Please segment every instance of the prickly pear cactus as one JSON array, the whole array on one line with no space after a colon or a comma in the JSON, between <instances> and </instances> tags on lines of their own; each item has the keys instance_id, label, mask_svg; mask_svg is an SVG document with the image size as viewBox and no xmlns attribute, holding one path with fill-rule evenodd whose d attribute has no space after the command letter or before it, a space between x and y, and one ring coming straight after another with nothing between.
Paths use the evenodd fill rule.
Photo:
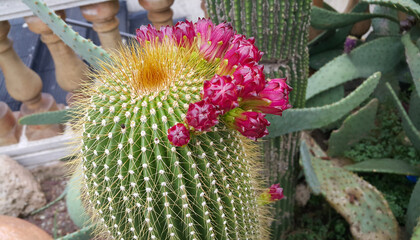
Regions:
<instances>
[{"instance_id":1,"label":"prickly pear cactus","mask_svg":"<svg viewBox=\"0 0 420 240\"><path fill-rule=\"evenodd\" d=\"M199 49L200 34L191 36L187 31L179 39L165 31L192 27L191 23L182 23L174 28L166 28L159 32L152 28L141 28L138 33L140 44L135 43L111 54L111 61L102 63L101 68L91 74L96 83L86 88L83 94L89 97L77 107L82 118L73 126L79 128L80 156L75 165L81 166L83 179L82 188L82 197L98 229L97 234L114 239L265 239L263 208L258 206L256 194L259 187L256 171L260 169L256 160L259 151L252 141L242 136L237 130L227 127L221 118L218 124L205 131L198 132L190 129L191 137L188 144L178 147L168 140L168 129L179 123L185 123L190 104L200 100L204 82L222 71L226 71L228 60L220 60L227 48L220 50L225 40L216 41L214 47L211 42L203 41L209 49ZM228 31L234 32L229 25L223 25L227 31L217 37L226 37ZM218 29L209 23L204 29ZM209 116L199 115L203 119Z\"/></svg>"}]
</instances>

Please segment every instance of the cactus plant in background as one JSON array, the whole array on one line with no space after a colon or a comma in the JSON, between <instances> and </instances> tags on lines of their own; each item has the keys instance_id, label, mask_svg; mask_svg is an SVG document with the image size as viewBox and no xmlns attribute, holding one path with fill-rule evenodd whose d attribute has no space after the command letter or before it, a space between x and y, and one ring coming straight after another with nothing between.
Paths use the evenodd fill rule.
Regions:
<instances>
[{"instance_id":1,"label":"cactus plant in background","mask_svg":"<svg viewBox=\"0 0 420 240\"><path fill-rule=\"evenodd\" d=\"M301 1L281 0L269 1L229 1L207 0L207 7L209 15L214 22L230 21L238 32L256 37L256 44L264 54L261 61L264 65L267 74L274 77L287 77L289 85L294 89L290 96L293 107L302 108L305 104L306 83L308 74L308 57L307 44L310 15L311 1L307 0ZM280 239L285 232L291 228L294 216L294 197L297 178L298 162L298 148L299 134L295 132L276 137L264 143L263 150L265 154L266 178L269 183L280 183L287 198L277 203L275 207L275 220L272 224L272 232L275 239ZM294 121L289 119L290 123Z\"/></svg>"}]
</instances>

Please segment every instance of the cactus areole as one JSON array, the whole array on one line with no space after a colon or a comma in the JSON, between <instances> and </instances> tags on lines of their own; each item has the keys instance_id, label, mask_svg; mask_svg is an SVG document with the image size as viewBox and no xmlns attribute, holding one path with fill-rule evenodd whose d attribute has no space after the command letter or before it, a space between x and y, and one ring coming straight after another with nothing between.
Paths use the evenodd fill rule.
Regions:
<instances>
[{"instance_id":1,"label":"cactus areole","mask_svg":"<svg viewBox=\"0 0 420 240\"><path fill-rule=\"evenodd\" d=\"M276 94L267 94L272 88L262 72L263 66L258 64L262 54L254 45L254 40L235 33L230 24L224 23L217 25L206 19L200 19L197 23L181 22L172 27L164 27L158 30L150 26L143 26L137 30L137 41L111 54L111 61L102 63L102 67L91 74L96 84L84 88L84 94L90 96L79 104L81 117L74 125L79 128L80 156L77 162L83 176L82 197L100 235L106 238L119 240L140 239L267 239L264 208L257 204L257 199L262 187L259 181L258 148L252 140L266 136L268 123L263 112L280 115L282 111L290 107L288 103L289 88L283 79L276 79Z\"/></svg>"}]
</instances>

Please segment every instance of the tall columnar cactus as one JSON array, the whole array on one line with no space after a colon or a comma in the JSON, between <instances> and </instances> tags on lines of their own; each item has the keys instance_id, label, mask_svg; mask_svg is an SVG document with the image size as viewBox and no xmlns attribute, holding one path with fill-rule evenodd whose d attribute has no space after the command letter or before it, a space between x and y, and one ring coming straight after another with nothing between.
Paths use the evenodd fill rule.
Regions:
<instances>
[{"instance_id":1,"label":"tall columnar cactus","mask_svg":"<svg viewBox=\"0 0 420 240\"><path fill-rule=\"evenodd\" d=\"M295 0L252 1L248 0L242 1L230 0L226 1L214 0L207 0L207 10L212 20L216 22L230 21L239 33L256 36L256 44L264 54L261 62L265 67L266 74L277 77L287 77L289 85L294 89L290 96L293 107L298 108L304 107L308 72L308 58L307 43L311 4L311 0L293 1ZM270 140L264 143L265 161L268 182L272 183L279 182L284 189L284 193L287 198L277 203L273 225L273 235L279 238L290 228L293 221L294 198L298 165L298 133L290 133Z\"/></svg>"}]
</instances>

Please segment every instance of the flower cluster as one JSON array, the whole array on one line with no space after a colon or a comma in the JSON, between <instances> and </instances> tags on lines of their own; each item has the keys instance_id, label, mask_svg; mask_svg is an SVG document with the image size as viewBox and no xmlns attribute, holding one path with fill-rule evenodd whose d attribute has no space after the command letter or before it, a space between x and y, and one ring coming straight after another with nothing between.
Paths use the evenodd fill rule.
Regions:
<instances>
[{"instance_id":1,"label":"flower cluster","mask_svg":"<svg viewBox=\"0 0 420 240\"><path fill-rule=\"evenodd\" d=\"M221 120L228 126L235 129L248 138L255 140L268 134L267 128L270 124L265 118L266 114L281 115L283 111L291 107L289 103L289 93L291 89L286 83L286 78L267 80L263 72L264 67L258 63L263 53L259 51L253 38L248 39L243 35L236 33L228 22L215 25L208 19L200 19L195 23L187 22L179 22L174 27L167 26L157 30L151 26L144 26L137 30L137 39L140 43L149 42L160 42L169 41L181 47L196 49L206 61L220 64L216 73L211 79L205 81L201 93L202 100L194 103L190 103L185 120L185 124L179 123L168 130L168 138L173 145L182 146L188 143L190 136L186 131L199 132L208 131Z\"/></svg>"}]
</instances>

